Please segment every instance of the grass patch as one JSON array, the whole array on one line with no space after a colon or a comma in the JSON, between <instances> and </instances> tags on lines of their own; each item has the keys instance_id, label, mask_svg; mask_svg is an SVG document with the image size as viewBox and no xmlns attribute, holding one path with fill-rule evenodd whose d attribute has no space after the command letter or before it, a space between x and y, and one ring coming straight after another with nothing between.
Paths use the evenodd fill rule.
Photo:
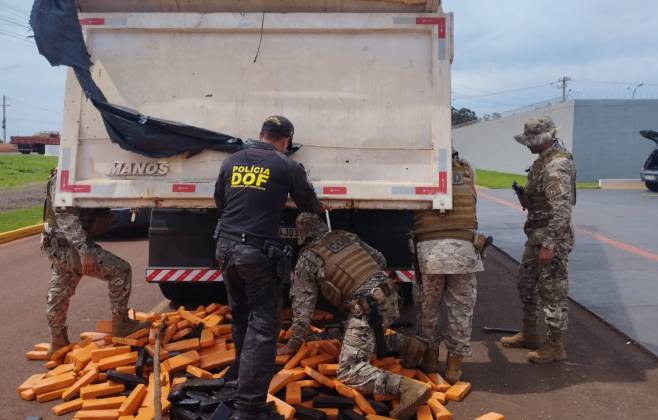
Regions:
<instances>
[{"instance_id":1,"label":"grass patch","mask_svg":"<svg viewBox=\"0 0 658 420\"><path fill-rule=\"evenodd\" d=\"M524 175L476 169L476 182L478 186L494 189L510 189L515 180L519 185L524 186L526 182L526 176Z\"/></svg>"},{"instance_id":2,"label":"grass patch","mask_svg":"<svg viewBox=\"0 0 658 420\"><path fill-rule=\"evenodd\" d=\"M0 155L0 188L4 188L17 187L33 183L45 183L48 179L49 174L51 169L57 166L57 157L53 156L35 155Z\"/></svg>"},{"instance_id":3,"label":"grass patch","mask_svg":"<svg viewBox=\"0 0 658 420\"><path fill-rule=\"evenodd\" d=\"M476 169L476 182L478 186L493 189L511 189L511 186L515 180L520 186L525 186L527 180L526 175L500 172ZM576 184L578 189L599 189L598 182L577 182Z\"/></svg>"},{"instance_id":4,"label":"grass patch","mask_svg":"<svg viewBox=\"0 0 658 420\"><path fill-rule=\"evenodd\" d=\"M39 205L31 208L13 210L2 212L0 212L0 233L36 224L42 221L43 205Z\"/></svg>"}]
</instances>

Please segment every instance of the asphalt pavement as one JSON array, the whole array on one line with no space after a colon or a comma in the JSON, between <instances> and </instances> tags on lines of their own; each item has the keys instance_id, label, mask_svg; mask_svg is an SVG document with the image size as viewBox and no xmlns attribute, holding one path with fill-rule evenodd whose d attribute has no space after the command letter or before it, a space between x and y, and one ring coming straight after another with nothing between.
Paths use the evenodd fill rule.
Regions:
<instances>
[{"instance_id":1,"label":"asphalt pavement","mask_svg":"<svg viewBox=\"0 0 658 420\"><path fill-rule=\"evenodd\" d=\"M658 194L640 190L579 190L573 220L576 231L576 244L571 254L569 263L570 297L658 356ZM480 230L494 236L496 245L519 262L523 253L525 238L522 228L526 215L518 205L514 192L510 190L479 190L478 217Z\"/></svg>"},{"instance_id":2,"label":"asphalt pavement","mask_svg":"<svg viewBox=\"0 0 658 420\"><path fill-rule=\"evenodd\" d=\"M514 282L517 263L494 248L486 261L487 270L479 276L478 301L474 321L473 356L464 362L464 379L473 382L473 392L464 402L447 404L457 419L472 419L491 410L504 413L507 419L583 419L622 418L645 420L658 418L655 398L658 393L658 360L633 344L628 344L623 336L577 305L571 305L571 325L568 338L569 362L545 366L530 365L525 359L525 351L502 348L499 343L500 334L483 334L482 326L519 327L521 313ZM36 343L49 340L45 317L45 297L49 270L47 261L39 252L38 238L29 238L0 246L0 266L2 270L2 281L0 317L4 322L0 332L0 341L3 345L1 376L5 381L0 397L4 402L0 411L0 419L23 419L29 415L39 415L46 419L55 418L49 410L56 402L47 403L25 402L19 399L15 388L29 375L44 371L43 362L26 361L24 354ZM163 309L167 307L156 287L144 283L142 274L147 260L147 242L143 240L102 243L108 248L130 261L135 274L131 306L139 310ZM100 280L84 278L72 303L69 314L71 336L94 328L95 320L110 317L105 285ZM406 320L413 320L413 306L405 308Z\"/></svg>"}]
</instances>

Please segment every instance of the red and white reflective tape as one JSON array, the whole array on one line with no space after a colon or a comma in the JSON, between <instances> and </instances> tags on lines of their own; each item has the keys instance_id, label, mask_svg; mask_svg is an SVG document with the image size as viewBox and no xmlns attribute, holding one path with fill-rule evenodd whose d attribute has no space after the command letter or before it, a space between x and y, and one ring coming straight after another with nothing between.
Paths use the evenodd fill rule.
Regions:
<instances>
[{"instance_id":1,"label":"red and white reflective tape","mask_svg":"<svg viewBox=\"0 0 658 420\"><path fill-rule=\"evenodd\" d=\"M146 281L150 283L158 283L193 282L223 282L223 277L220 269L192 268L178 268L146 268Z\"/></svg>"},{"instance_id":2,"label":"red and white reflective tape","mask_svg":"<svg viewBox=\"0 0 658 420\"><path fill-rule=\"evenodd\" d=\"M394 272L399 282L404 283L413 283L415 282L415 278L414 271L412 270L396 270Z\"/></svg>"}]
</instances>

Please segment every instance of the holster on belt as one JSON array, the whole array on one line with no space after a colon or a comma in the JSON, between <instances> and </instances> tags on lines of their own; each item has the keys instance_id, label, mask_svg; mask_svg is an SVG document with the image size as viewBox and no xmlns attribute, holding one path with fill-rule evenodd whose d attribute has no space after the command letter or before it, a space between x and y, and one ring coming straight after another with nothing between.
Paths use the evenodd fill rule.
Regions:
<instances>
[{"instance_id":1,"label":"holster on belt","mask_svg":"<svg viewBox=\"0 0 658 420\"><path fill-rule=\"evenodd\" d=\"M276 273L279 280L282 284L289 284L290 282L293 250L290 245L283 245L280 243L272 241L266 241L263 247L263 252L265 252L270 259L276 263Z\"/></svg>"},{"instance_id":2,"label":"holster on belt","mask_svg":"<svg viewBox=\"0 0 658 420\"><path fill-rule=\"evenodd\" d=\"M475 249L480 255L484 259L486 256L486 252L488 248L493 242L493 236L486 236L483 234L478 232L474 232L473 239L473 244Z\"/></svg>"}]
</instances>

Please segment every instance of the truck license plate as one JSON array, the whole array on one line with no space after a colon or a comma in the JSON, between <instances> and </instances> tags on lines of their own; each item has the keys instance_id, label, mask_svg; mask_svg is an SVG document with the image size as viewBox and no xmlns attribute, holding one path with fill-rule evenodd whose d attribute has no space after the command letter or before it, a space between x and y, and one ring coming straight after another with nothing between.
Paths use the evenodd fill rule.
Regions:
<instances>
[{"instance_id":1,"label":"truck license plate","mask_svg":"<svg viewBox=\"0 0 658 420\"><path fill-rule=\"evenodd\" d=\"M654 175L646 175L644 176L645 180L653 181L656 180L656 176Z\"/></svg>"}]
</instances>

